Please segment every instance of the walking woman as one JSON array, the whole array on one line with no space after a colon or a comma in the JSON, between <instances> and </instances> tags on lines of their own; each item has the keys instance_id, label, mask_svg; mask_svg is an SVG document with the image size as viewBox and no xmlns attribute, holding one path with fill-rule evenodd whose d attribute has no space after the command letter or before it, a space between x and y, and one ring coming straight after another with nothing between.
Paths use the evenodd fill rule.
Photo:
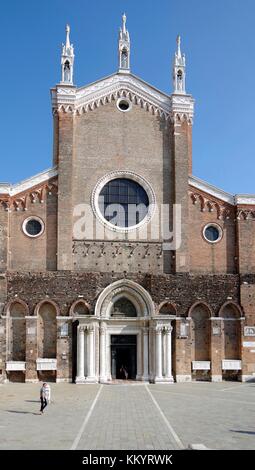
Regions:
<instances>
[{"instance_id":1,"label":"walking woman","mask_svg":"<svg viewBox=\"0 0 255 470\"><path fill-rule=\"evenodd\" d=\"M40 411L42 415L44 411L48 403L50 393L49 392L49 388L47 384L48 383L43 383L43 385L40 390L40 395L41 407Z\"/></svg>"}]
</instances>

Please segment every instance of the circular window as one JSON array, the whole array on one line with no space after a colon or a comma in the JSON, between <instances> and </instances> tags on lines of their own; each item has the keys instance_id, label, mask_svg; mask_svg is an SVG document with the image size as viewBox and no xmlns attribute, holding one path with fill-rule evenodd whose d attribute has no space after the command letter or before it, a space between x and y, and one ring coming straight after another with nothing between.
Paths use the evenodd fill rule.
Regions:
<instances>
[{"instance_id":1,"label":"circular window","mask_svg":"<svg viewBox=\"0 0 255 470\"><path fill-rule=\"evenodd\" d=\"M215 243L221 240L222 236L222 231L221 227L215 224L209 224L205 226L203 230L203 235L206 240L207 241L211 243Z\"/></svg>"},{"instance_id":2,"label":"circular window","mask_svg":"<svg viewBox=\"0 0 255 470\"><path fill-rule=\"evenodd\" d=\"M101 190L99 196L99 209L105 220L119 227L129 227L137 225L145 218L148 212L149 201L147 193L141 185L135 181L125 178L117 178L108 182Z\"/></svg>"},{"instance_id":3,"label":"circular window","mask_svg":"<svg viewBox=\"0 0 255 470\"><path fill-rule=\"evenodd\" d=\"M92 194L92 207L95 214L103 224L116 231L124 232L138 228L142 225L150 220L155 209L155 195L149 183L143 178L132 172L126 171L117 171L109 174L100 180L97 184Z\"/></svg>"},{"instance_id":4,"label":"circular window","mask_svg":"<svg viewBox=\"0 0 255 470\"><path fill-rule=\"evenodd\" d=\"M129 111L131 108L131 103L130 101L126 99L120 98L117 102L117 107L120 111L125 112Z\"/></svg>"},{"instance_id":5,"label":"circular window","mask_svg":"<svg viewBox=\"0 0 255 470\"><path fill-rule=\"evenodd\" d=\"M23 232L28 236L31 237L37 237L41 235L43 233L44 229L44 224L42 220L40 218L36 217L30 217L25 220L22 225Z\"/></svg>"}]
</instances>

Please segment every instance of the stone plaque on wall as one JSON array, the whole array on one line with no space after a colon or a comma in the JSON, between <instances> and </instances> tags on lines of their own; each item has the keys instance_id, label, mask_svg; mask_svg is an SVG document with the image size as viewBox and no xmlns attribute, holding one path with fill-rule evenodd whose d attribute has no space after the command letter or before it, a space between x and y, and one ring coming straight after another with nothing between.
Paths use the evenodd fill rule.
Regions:
<instances>
[{"instance_id":1,"label":"stone plaque on wall","mask_svg":"<svg viewBox=\"0 0 255 470\"><path fill-rule=\"evenodd\" d=\"M239 360L222 360L222 369L225 370L241 370L242 368L242 362Z\"/></svg>"},{"instance_id":2,"label":"stone plaque on wall","mask_svg":"<svg viewBox=\"0 0 255 470\"><path fill-rule=\"evenodd\" d=\"M36 333L36 328L34 327L28 327L27 332L28 335L35 335Z\"/></svg>"},{"instance_id":3,"label":"stone plaque on wall","mask_svg":"<svg viewBox=\"0 0 255 470\"><path fill-rule=\"evenodd\" d=\"M185 338L189 335L188 334L189 323L186 322L182 322L180 325L180 336L184 338Z\"/></svg>"},{"instance_id":4,"label":"stone plaque on wall","mask_svg":"<svg viewBox=\"0 0 255 470\"><path fill-rule=\"evenodd\" d=\"M253 326L244 326L244 336L255 336L255 327Z\"/></svg>"},{"instance_id":5,"label":"stone plaque on wall","mask_svg":"<svg viewBox=\"0 0 255 470\"><path fill-rule=\"evenodd\" d=\"M255 342L244 341L243 343L243 347L249 347L250 348L251 347L255 347Z\"/></svg>"},{"instance_id":6,"label":"stone plaque on wall","mask_svg":"<svg viewBox=\"0 0 255 470\"><path fill-rule=\"evenodd\" d=\"M61 325L60 330L60 336L63 337L69 336L68 335L68 323L65 323Z\"/></svg>"},{"instance_id":7,"label":"stone plaque on wall","mask_svg":"<svg viewBox=\"0 0 255 470\"><path fill-rule=\"evenodd\" d=\"M214 326L212 330L214 336L215 335L219 335L221 334L221 330L220 326Z\"/></svg>"}]
</instances>

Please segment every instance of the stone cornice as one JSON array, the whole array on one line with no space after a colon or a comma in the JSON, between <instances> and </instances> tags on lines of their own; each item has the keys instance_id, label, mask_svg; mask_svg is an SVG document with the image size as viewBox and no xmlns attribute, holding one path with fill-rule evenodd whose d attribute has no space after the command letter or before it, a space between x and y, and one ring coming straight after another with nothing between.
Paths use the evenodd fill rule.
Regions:
<instances>
[{"instance_id":1,"label":"stone cornice","mask_svg":"<svg viewBox=\"0 0 255 470\"><path fill-rule=\"evenodd\" d=\"M101 106L116 100L121 97L126 97L135 104L140 106L148 111L165 119L170 119L174 122L177 120L186 120L191 124L193 116L194 99L189 95L174 95L170 96L158 90L136 76L129 73L116 73L112 75L82 88L70 87L65 87L58 84L56 88L51 90L52 94L52 101L53 113L60 112L71 112L79 115L95 109Z\"/></svg>"},{"instance_id":2,"label":"stone cornice","mask_svg":"<svg viewBox=\"0 0 255 470\"><path fill-rule=\"evenodd\" d=\"M7 211L15 210L16 211L23 210L27 210L28 204L29 202L34 203L38 202L43 203L47 195L53 193L57 193L57 176L58 172L56 168L43 172L18 184L5 186L6 190L2 192L2 187L0 184L0 206L4 208Z\"/></svg>"},{"instance_id":3,"label":"stone cornice","mask_svg":"<svg viewBox=\"0 0 255 470\"><path fill-rule=\"evenodd\" d=\"M12 185L8 183L0 183L0 195L14 196L23 192L33 187L41 184L52 178L57 176L58 175L58 171L56 167L49 169L42 172L31 177L16 184Z\"/></svg>"},{"instance_id":4,"label":"stone cornice","mask_svg":"<svg viewBox=\"0 0 255 470\"><path fill-rule=\"evenodd\" d=\"M189 179L189 184L195 189L197 189L211 196L212 196L218 200L223 201L231 205L235 205L235 200L234 196L198 178L194 176L190 176Z\"/></svg>"},{"instance_id":5,"label":"stone cornice","mask_svg":"<svg viewBox=\"0 0 255 470\"><path fill-rule=\"evenodd\" d=\"M231 218L235 218L238 220L255 220L255 195L237 195L233 196L193 176L189 177L189 193L193 204L197 204L202 212L216 212L217 219L224 220Z\"/></svg>"},{"instance_id":6,"label":"stone cornice","mask_svg":"<svg viewBox=\"0 0 255 470\"><path fill-rule=\"evenodd\" d=\"M201 212L214 212L217 219L221 220L225 220L230 218L235 218L235 207L232 205L212 195L194 187L190 186L189 189L189 194L193 204L198 206Z\"/></svg>"},{"instance_id":7,"label":"stone cornice","mask_svg":"<svg viewBox=\"0 0 255 470\"><path fill-rule=\"evenodd\" d=\"M171 110L173 118L175 123L182 120L187 119L188 123L192 123L193 122L194 110L194 100L191 95L177 94L172 94L171 97Z\"/></svg>"},{"instance_id":8,"label":"stone cornice","mask_svg":"<svg viewBox=\"0 0 255 470\"><path fill-rule=\"evenodd\" d=\"M255 207L252 208L254 209L248 208L239 208L238 206L237 213L237 220L255 220Z\"/></svg>"},{"instance_id":9,"label":"stone cornice","mask_svg":"<svg viewBox=\"0 0 255 470\"><path fill-rule=\"evenodd\" d=\"M237 195L235 195L235 204L238 205L247 205L254 206L255 204L255 195L239 194Z\"/></svg>"}]
</instances>

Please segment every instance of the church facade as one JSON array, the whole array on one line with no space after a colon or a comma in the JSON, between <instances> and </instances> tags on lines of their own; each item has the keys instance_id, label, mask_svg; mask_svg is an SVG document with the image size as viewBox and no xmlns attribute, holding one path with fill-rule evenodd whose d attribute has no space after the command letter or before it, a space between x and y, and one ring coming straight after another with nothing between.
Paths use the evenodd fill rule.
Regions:
<instances>
[{"instance_id":1,"label":"church facade","mask_svg":"<svg viewBox=\"0 0 255 470\"><path fill-rule=\"evenodd\" d=\"M124 14L118 44L119 67L117 73L80 88L73 83L74 49L70 41L70 27L66 27L66 43L62 46L61 67L62 71L61 82L51 90L54 132L53 167L16 185L0 183L0 381L35 382L39 380L68 381L80 384L99 382L108 383L123 379L167 383L196 380L220 381L229 379L247 381L255 378L255 195L231 195L192 175L192 132L194 100L185 90L186 66L179 36L173 64L173 91L170 95L163 93L130 72L130 39Z\"/></svg>"}]
</instances>

